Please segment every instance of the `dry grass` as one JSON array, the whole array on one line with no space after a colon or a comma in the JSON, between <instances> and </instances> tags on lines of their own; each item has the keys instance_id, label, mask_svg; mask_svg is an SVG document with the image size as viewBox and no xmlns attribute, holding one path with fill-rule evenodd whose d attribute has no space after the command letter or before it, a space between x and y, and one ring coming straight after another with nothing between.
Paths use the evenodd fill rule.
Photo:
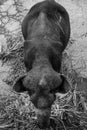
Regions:
<instances>
[{"instance_id":1,"label":"dry grass","mask_svg":"<svg viewBox=\"0 0 87 130\"><path fill-rule=\"evenodd\" d=\"M14 93L10 93L8 96L2 95L0 95L0 129L3 130L34 130L39 129L37 123L35 111L33 104L30 101L29 96L26 94L27 93L18 95ZM78 94L74 95L74 92L70 92L65 96L61 98L62 97L57 97L57 98L53 106L52 107L51 115L51 119L53 119L51 125L51 130L87 130L87 113L85 109L84 104L81 100L80 94ZM78 98L78 104L77 101L76 101ZM76 99L75 98L76 95Z\"/></svg>"},{"instance_id":2,"label":"dry grass","mask_svg":"<svg viewBox=\"0 0 87 130\"><path fill-rule=\"evenodd\" d=\"M76 82L78 78L78 76L74 70L73 69L72 64L70 59L65 52L64 56L65 60L63 63L62 70L63 73L66 74L69 79L71 84L71 88L70 92L63 96L58 96L55 102L52 107L51 116L51 127L48 129L55 130L87 130L87 100L85 100L85 96L87 96L83 93L79 92L76 91ZM39 130L37 123L35 111L33 104L31 103L29 98L27 94L21 94L19 95L12 92L7 96L3 95L0 95L0 130ZM22 45L15 48L9 49L9 54L3 54L2 59L3 63L7 62L12 66L12 70L7 80L6 81L8 84L13 85L13 81L17 78L25 73L26 73L23 61L23 47ZM68 67L68 64L67 63L71 63ZM12 41L11 43L8 44L12 44Z\"/></svg>"}]
</instances>

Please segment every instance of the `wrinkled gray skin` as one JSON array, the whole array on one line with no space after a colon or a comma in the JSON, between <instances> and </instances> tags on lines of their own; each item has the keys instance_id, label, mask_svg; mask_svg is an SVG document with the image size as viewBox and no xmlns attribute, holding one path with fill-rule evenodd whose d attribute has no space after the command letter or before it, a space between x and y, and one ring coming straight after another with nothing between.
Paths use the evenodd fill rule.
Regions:
<instances>
[{"instance_id":1,"label":"wrinkled gray skin","mask_svg":"<svg viewBox=\"0 0 87 130\"><path fill-rule=\"evenodd\" d=\"M67 12L62 6L55 2L50 0L49 0L38 3L31 8L29 12L24 19L22 23L22 31L24 38L25 42L24 43L24 62L26 67L27 73L25 76L19 78L14 85L13 88L15 91L20 92L28 91L30 98L32 102L38 110L38 111L37 115L40 128L49 127L50 121L49 116L50 118L51 107L54 101L55 101L56 95L55 97L56 92L63 93L65 93L69 91L69 87L70 87L69 83L66 78L62 75L60 74L60 70L62 57L62 53L65 48L67 45L70 35L70 26L69 17Z\"/></svg>"}]
</instances>

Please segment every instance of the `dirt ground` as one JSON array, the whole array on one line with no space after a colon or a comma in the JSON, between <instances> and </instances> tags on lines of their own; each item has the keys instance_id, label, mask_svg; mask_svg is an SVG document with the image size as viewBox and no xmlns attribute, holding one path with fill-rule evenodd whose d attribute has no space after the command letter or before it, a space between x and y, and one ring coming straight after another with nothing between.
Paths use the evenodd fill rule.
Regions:
<instances>
[{"instance_id":1,"label":"dirt ground","mask_svg":"<svg viewBox=\"0 0 87 130\"><path fill-rule=\"evenodd\" d=\"M31 130L31 125L28 123L35 114L35 112L33 108L34 107L29 100L29 96L25 94L23 95L14 94L12 91L12 87L13 81L14 83L17 78L17 77L25 73L25 67L24 69L23 58L18 58L24 55L21 54L21 47L23 44L23 39L21 31L21 23L24 17L27 13L32 5L33 5L38 2L43 1L41 0L0 0L0 130L4 129L7 130L22 130ZM63 130L87 130L87 76L87 0L55 0L65 7L68 12L70 17L71 29L71 34L69 43L65 51L64 51L62 67L62 71L70 80L73 85L72 87L73 89L72 91L63 97L57 97L57 99L54 104L52 108L52 114L59 118L59 122L58 128L54 129ZM59 128L59 127L63 126L63 128ZM32 130L36 130L33 127ZM5 97L1 95L6 95Z\"/></svg>"}]
</instances>

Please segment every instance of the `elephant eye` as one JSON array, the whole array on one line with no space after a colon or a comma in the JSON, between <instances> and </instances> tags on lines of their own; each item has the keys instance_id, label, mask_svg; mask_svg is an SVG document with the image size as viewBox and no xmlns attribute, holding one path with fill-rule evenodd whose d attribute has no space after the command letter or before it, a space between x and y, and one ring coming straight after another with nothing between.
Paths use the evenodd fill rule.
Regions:
<instances>
[{"instance_id":1,"label":"elephant eye","mask_svg":"<svg viewBox=\"0 0 87 130\"><path fill-rule=\"evenodd\" d=\"M35 90L28 89L28 91L27 89L28 93L30 96L34 94L35 92Z\"/></svg>"},{"instance_id":2,"label":"elephant eye","mask_svg":"<svg viewBox=\"0 0 87 130\"><path fill-rule=\"evenodd\" d=\"M50 93L57 93L59 89L58 87L52 89L51 88Z\"/></svg>"}]
</instances>

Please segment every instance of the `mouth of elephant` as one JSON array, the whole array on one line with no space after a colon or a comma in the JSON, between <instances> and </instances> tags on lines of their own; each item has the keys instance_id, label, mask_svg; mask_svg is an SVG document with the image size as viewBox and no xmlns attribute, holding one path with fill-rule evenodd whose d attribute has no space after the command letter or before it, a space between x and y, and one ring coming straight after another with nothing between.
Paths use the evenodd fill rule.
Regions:
<instances>
[{"instance_id":1,"label":"mouth of elephant","mask_svg":"<svg viewBox=\"0 0 87 130\"><path fill-rule=\"evenodd\" d=\"M43 109L37 109L36 111L38 124L39 128L43 129L41 128L45 128L49 127L50 123L50 119L51 109L50 108L47 108Z\"/></svg>"}]
</instances>

